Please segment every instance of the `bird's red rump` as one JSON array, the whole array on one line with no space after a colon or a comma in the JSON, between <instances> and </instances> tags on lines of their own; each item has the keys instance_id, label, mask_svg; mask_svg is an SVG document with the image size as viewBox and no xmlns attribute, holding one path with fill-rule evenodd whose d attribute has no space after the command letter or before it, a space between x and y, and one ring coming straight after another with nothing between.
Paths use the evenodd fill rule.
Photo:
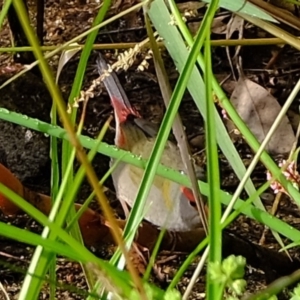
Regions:
<instances>
[{"instance_id":1,"label":"bird's red rump","mask_svg":"<svg viewBox=\"0 0 300 300\"><path fill-rule=\"evenodd\" d=\"M115 142L118 147L122 149L126 148L125 145L126 147L126 139L125 135L121 132L121 134L117 135L116 138ZM122 131L121 127L120 130ZM124 149L126 150L128 149Z\"/></svg>"},{"instance_id":2,"label":"bird's red rump","mask_svg":"<svg viewBox=\"0 0 300 300\"><path fill-rule=\"evenodd\" d=\"M195 198L191 189L183 186L181 187L181 191L185 196L191 203L195 203Z\"/></svg>"}]
</instances>

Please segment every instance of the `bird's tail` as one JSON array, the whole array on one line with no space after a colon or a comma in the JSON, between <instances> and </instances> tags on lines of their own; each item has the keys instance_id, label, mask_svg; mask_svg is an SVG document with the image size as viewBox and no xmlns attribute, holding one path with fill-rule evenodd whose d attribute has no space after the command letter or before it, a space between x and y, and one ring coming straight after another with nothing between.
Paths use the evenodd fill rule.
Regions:
<instances>
[{"instance_id":1,"label":"bird's tail","mask_svg":"<svg viewBox=\"0 0 300 300\"><path fill-rule=\"evenodd\" d=\"M104 75L103 82L106 88L111 100L112 105L114 108L116 117L118 118L119 123L125 122L129 114L138 117L140 117L138 113L131 105L125 93L125 92L120 83L119 80L113 70L110 69L105 60L100 53L97 60L97 64L99 75Z\"/></svg>"}]
</instances>

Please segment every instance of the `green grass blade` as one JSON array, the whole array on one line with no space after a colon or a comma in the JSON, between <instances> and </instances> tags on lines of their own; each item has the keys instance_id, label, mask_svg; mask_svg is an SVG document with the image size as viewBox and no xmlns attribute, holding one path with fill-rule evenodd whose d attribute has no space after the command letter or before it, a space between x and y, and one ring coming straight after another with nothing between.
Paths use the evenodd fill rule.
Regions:
<instances>
[{"instance_id":1,"label":"green grass blade","mask_svg":"<svg viewBox=\"0 0 300 300\"><path fill-rule=\"evenodd\" d=\"M2 27L2 25L3 23L8 11L11 4L12 4L12 0L6 0L6 2L5 0L3 4L2 2L2 8L0 12L0 31Z\"/></svg>"},{"instance_id":2,"label":"green grass blade","mask_svg":"<svg viewBox=\"0 0 300 300\"><path fill-rule=\"evenodd\" d=\"M221 218L221 205L219 193L220 185L220 176L218 160L218 152L216 135L215 114L215 108L213 100L212 79L211 45L210 44L210 29L218 4L218 0L211 2L207 11L210 17L208 21L209 23L209 29L206 33L205 52L205 70L204 74L205 84L205 89L207 113L207 117L205 125L206 139L206 143L207 165L208 173L209 195L208 199L209 207L209 253L209 262L221 262L222 256L222 231L220 222ZM209 276L207 275L206 287L207 299L221 299L221 290L218 282L210 280Z\"/></svg>"},{"instance_id":3,"label":"green grass blade","mask_svg":"<svg viewBox=\"0 0 300 300\"><path fill-rule=\"evenodd\" d=\"M146 199L151 188L151 185L156 173L156 170L158 165L171 129L174 118L178 110L182 97L184 93L199 52L203 44L205 36L204 34L207 29L208 31L208 26L207 22L203 22L192 47L189 55L173 92L170 102L158 133L157 138L147 165L145 171L135 202L134 206L133 206L124 231L125 238L135 232L136 232L139 224L135 220L135 215L139 216L142 214ZM132 239L127 239L127 247L132 243Z\"/></svg>"},{"instance_id":4,"label":"green grass blade","mask_svg":"<svg viewBox=\"0 0 300 300\"><path fill-rule=\"evenodd\" d=\"M0 119L6 120L29 128L35 130L43 132L47 134L56 136L62 139L69 140L69 137L65 129L34 119L22 115L17 113L11 112L5 109L0 109ZM252 205L248 208L243 208L242 213L260 222L264 220L264 224L277 231L293 241L296 236L299 241L300 237L294 229L286 224L276 223L277 224L282 224L275 227L271 220L280 221L275 217L254 207ZM122 161L140 168L145 168L146 160L135 157L129 152L121 150L102 142L97 151L102 154ZM184 175L178 172L160 165L157 167L157 175L161 176L188 187L190 187L189 179ZM281 172L281 170L275 165L276 167L272 173L274 175L274 179L278 180L280 177L281 182L285 188L292 196L299 197L299 193L290 182L288 182ZM80 135L78 138L83 147L91 150L97 143L97 141L88 137ZM231 195L220 190L221 200L223 204L228 205L232 197ZM208 196L208 184L201 182L200 184L200 188L204 195ZM240 208L245 201L238 199L237 203L235 204L234 209ZM260 193L255 192L253 195L257 197ZM24 211L29 212L28 210L23 209L23 206L20 206ZM29 214L35 219L35 214ZM2 194L2 190L0 186L0 191ZM13 202L18 204L18 201Z\"/></svg>"},{"instance_id":5,"label":"green grass blade","mask_svg":"<svg viewBox=\"0 0 300 300\"><path fill-rule=\"evenodd\" d=\"M234 0L236 1L228 0L220 0L219 2L219 6L225 9L233 12L244 13L257 18L276 23L278 23L279 22L275 19L269 14L260 8L251 3L247 1L241 0ZM214 0L203 0L203 2L210 3Z\"/></svg>"},{"instance_id":6,"label":"green grass blade","mask_svg":"<svg viewBox=\"0 0 300 300\"><path fill-rule=\"evenodd\" d=\"M151 20L161 36L166 40L165 44L179 71L181 73L184 66L185 60L188 55L188 51L182 37L176 27L170 24L171 17L167 9L162 0L156 0L153 3L149 12ZM217 137L218 143L222 151L230 163L235 172L240 179L243 177L246 171L245 167L228 134L222 120L216 110L215 111ZM205 99L205 86L198 70L194 67L188 86L188 88L196 104L205 121L206 119L206 107L204 99ZM193 39L191 36L184 23L180 23L181 17L175 7L172 7L172 11L182 31L182 33L190 47L193 43ZM249 195L255 193L255 189L254 186L250 180L248 180L245 187ZM220 96L221 88L216 88L219 86L214 77L213 78L213 88L219 98ZM204 59L201 54L199 54L198 61L203 71L205 67ZM255 200L256 205L262 209L264 209L259 198ZM225 95L222 91L222 97Z\"/></svg>"},{"instance_id":7,"label":"green grass blade","mask_svg":"<svg viewBox=\"0 0 300 300\"><path fill-rule=\"evenodd\" d=\"M68 101L71 106L74 102L75 98L78 97L81 89L85 72L86 67L92 48L94 42L96 38L98 33L99 29L91 32L87 37L87 39L81 54L74 80ZM104 0L102 6L93 22L92 27L99 25L103 20L111 4L111 0ZM64 174L66 168L68 163L68 159L72 150L72 146L68 142L64 141L62 147L63 151L62 156L62 174ZM74 124L76 118L77 112L77 108L72 109L71 119ZM71 188L72 180L71 177L68 181L68 186Z\"/></svg>"}]
</instances>

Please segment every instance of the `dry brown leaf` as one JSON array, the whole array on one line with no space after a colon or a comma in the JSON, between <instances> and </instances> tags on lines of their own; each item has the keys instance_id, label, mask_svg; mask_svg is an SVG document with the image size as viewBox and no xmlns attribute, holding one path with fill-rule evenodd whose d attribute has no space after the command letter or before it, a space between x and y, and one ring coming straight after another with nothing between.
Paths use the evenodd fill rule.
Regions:
<instances>
[{"instance_id":1,"label":"dry brown leaf","mask_svg":"<svg viewBox=\"0 0 300 300\"><path fill-rule=\"evenodd\" d=\"M215 17L214 19L211 26L211 32L217 34L226 34L227 28L227 24L226 20L228 20L228 15L221 15L223 16Z\"/></svg>"},{"instance_id":2,"label":"dry brown leaf","mask_svg":"<svg viewBox=\"0 0 300 300\"><path fill-rule=\"evenodd\" d=\"M67 50L63 50L63 51L60 57L58 65L57 73L56 77L56 81L57 83L61 74L62 70L66 64L70 61L70 59L78 53L81 49L78 44L79 43L73 43L72 46L78 45L78 47L71 49Z\"/></svg>"},{"instance_id":3,"label":"dry brown leaf","mask_svg":"<svg viewBox=\"0 0 300 300\"><path fill-rule=\"evenodd\" d=\"M230 39L235 32L238 32L238 39L243 39L244 25L245 20L237 15L233 14L229 22L228 23L226 34L226 39ZM235 71L234 68L233 64L238 56L240 52L241 48L241 46L237 46L236 45L234 54L232 58L231 56L229 48L230 47L226 47L226 52L231 69L234 80L236 81Z\"/></svg>"},{"instance_id":4,"label":"dry brown leaf","mask_svg":"<svg viewBox=\"0 0 300 300\"><path fill-rule=\"evenodd\" d=\"M291 125L295 133L296 132L297 132L298 127L300 123L300 118L299 113L297 113L290 109L290 110L287 111L287 115Z\"/></svg>"},{"instance_id":5,"label":"dry brown leaf","mask_svg":"<svg viewBox=\"0 0 300 300\"><path fill-rule=\"evenodd\" d=\"M238 38L241 39L242 39L245 20L237 15L233 15L229 22L228 21L226 36L227 40L228 38L229 40L236 31L238 32Z\"/></svg>"},{"instance_id":6,"label":"dry brown leaf","mask_svg":"<svg viewBox=\"0 0 300 300\"><path fill-rule=\"evenodd\" d=\"M176 4L180 12L183 13L187 11L196 11L202 8L207 4L202 2L196 1L186 1L188 2L178 3Z\"/></svg>"},{"instance_id":7,"label":"dry brown leaf","mask_svg":"<svg viewBox=\"0 0 300 300\"><path fill-rule=\"evenodd\" d=\"M215 34L226 34L227 30L227 25L226 20L228 19L228 15L224 15L216 17L215 17L212 23L211 28L211 32ZM190 31L192 35L195 35L197 32L200 26L201 22L188 22L187 24Z\"/></svg>"},{"instance_id":8,"label":"dry brown leaf","mask_svg":"<svg viewBox=\"0 0 300 300\"><path fill-rule=\"evenodd\" d=\"M215 76L217 80L221 86L224 91L229 95L231 95L233 92L237 84L237 81L233 80L232 78L228 76L228 73L219 73L221 74L216 74Z\"/></svg>"},{"instance_id":9,"label":"dry brown leaf","mask_svg":"<svg viewBox=\"0 0 300 300\"><path fill-rule=\"evenodd\" d=\"M234 106L241 117L258 140L260 142L262 142L280 111L281 107L277 101L266 89L254 82L246 78L240 77L237 83L236 87L231 96L231 101ZM285 115L279 126L268 144L266 149L269 153L276 154L284 154L289 152L295 140L295 136L288 118Z\"/></svg>"}]
</instances>

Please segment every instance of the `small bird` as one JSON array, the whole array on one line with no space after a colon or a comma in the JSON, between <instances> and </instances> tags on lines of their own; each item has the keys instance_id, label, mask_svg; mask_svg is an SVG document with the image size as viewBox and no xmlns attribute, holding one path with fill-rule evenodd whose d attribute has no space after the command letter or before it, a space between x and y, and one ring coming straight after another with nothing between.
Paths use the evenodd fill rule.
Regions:
<instances>
[{"instance_id":1,"label":"small bird","mask_svg":"<svg viewBox=\"0 0 300 300\"><path fill-rule=\"evenodd\" d=\"M105 74L103 81L111 100L114 111L116 126L115 144L118 148L129 151L139 157L146 159L150 156L155 140L156 131L151 122L141 118L140 114L131 105L115 73L113 72L108 72L108 66L103 58L100 54L97 63L99 75ZM144 218L156 226L165 228L172 231L187 231L201 226L200 218L197 211L190 202L192 194L190 190L166 178L156 175L149 193L144 210ZM113 181L118 199L132 207L136 198L144 170L123 162L119 162L112 174ZM174 170L183 171L185 170L178 147L169 140L166 144L161 160L161 164ZM198 172L200 179L204 179L204 172L201 167Z\"/></svg>"}]
</instances>

